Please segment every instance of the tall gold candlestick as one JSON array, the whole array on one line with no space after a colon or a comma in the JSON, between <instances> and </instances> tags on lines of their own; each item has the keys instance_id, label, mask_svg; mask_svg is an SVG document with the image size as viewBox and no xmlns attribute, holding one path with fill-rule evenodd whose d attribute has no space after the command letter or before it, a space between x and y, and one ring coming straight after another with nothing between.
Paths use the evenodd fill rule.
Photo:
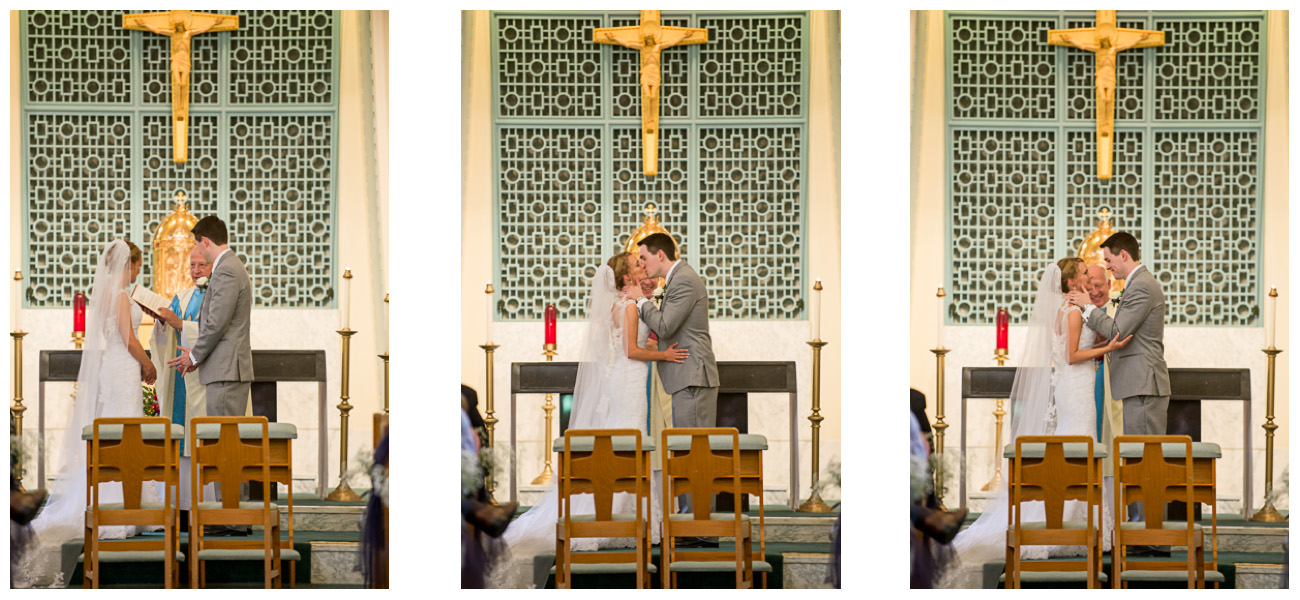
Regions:
<instances>
[{"instance_id":1,"label":"tall gold candlestick","mask_svg":"<svg viewBox=\"0 0 1300 600\"><path fill-rule=\"evenodd\" d=\"M996 407L993 413L996 419L994 456L995 460L995 473L992 479L982 487L980 491L996 491L1001 484L1003 459L1001 451L1002 445L1003 419L1006 414L1004 407L1004 399L998 398L996 402ZM1007 359L1006 349L998 349L995 354L995 359L1000 367Z\"/></svg>"},{"instance_id":2,"label":"tall gold candlestick","mask_svg":"<svg viewBox=\"0 0 1300 600\"><path fill-rule=\"evenodd\" d=\"M942 347L929 350L936 354L937 362L936 415L936 420L932 427L936 444L933 453L941 459L936 462L935 473L935 493L941 509L943 506L944 491L943 486L943 446L944 431L950 426L943 422L944 416L944 366L945 356L951 350Z\"/></svg>"},{"instance_id":3,"label":"tall gold candlestick","mask_svg":"<svg viewBox=\"0 0 1300 600\"><path fill-rule=\"evenodd\" d=\"M389 414L389 353L387 347L385 352L377 356L383 361L384 373L384 411L385 415ZM391 339L391 321L388 316L389 295L387 292L384 299L385 307L385 327L389 329L385 339ZM391 346L390 342L386 342L386 346Z\"/></svg>"},{"instance_id":4,"label":"tall gold candlestick","mask_svg":"<svg viewBox=\"0 0 1300 600\"><path fill-rule=\"evenodd\" d=\"M1288 520L1275 509L1271 496L1273 488L1274 440L1275 431L1278 427L1274 422L1275 362L1276 356L1283 351L1271 346L1262 350L1267 356L1266 411L1266 423L1262 426L1266 433L1265 482L1265 505L1251 517L1251 521L1260 522L1280 522ZM1274 289L1273 295L1277 294Z\"/></svg>"},{"instance_id":5,"label":"tall gold candlestick","mask_svg":"<svg viewBox=\"0 0 1300 600\"><path fill-rule=\"evenodd\" d=\"M13 404L11 411L15 424L18 441L21 445L23 429L23 415L27 409L23 404L22 389L22 340L28 333L19 330L10 333L14 344L14 360L13 371L14 391ZM24 470L21 462L15 475L21 489Z\"/></svg>"},{"instance_id":6,"label":"tall gold candlestick","mask_svg":"<svg viewBox=\"0 0 1300 600\"><path fill-rule=\"evenodd\" d=\"M545 413L545 429L544 450L545 460L543 472L532 481L532 485L547 485L551 480L553 475L551 454L552 424L552 412L554 407L552 394L548 393L545 397L543 409ZM544 354L548 362L552 362L556 352L556 344L544 344Z\"/></svg>"},{"instance_id":7,"label":"tall gold candlestick","mask_svg":"<svg viewBox=\"0 0 1300 600\"><path fill-rule=\"evenodd\" d=\"M813 349L812 402L812 415L808 418L811 423L812 449L812 467L811 471L812 491L810 497L796 510L800 512L826 513L834 510L821 499L817 489L819 481L819 462L820 422L825 418L819 415L820 407L820 349L829 343L819 340L807 342Z\"/></svg>"},{"instance_id":8,"label":"tall gold candlestick","mask_svg":"<svg viewBox=\"0 0 1300 600\"><path fill-rule=\"evenodd\" d=\"M484 350L486 357L486 380L485 389L486 415L483 419L488 434L487 447L494 450L494 426L499 420L494 417L494 351L501 346L490 343L478 346ZM491 503L497 504L494 497L495 483L492 472L486 474L485 486Z\"/></svg>"},{"instance_id":9,"label":"tall gold candlestick","mask_svg":"<svg viewBox=\"0 0 1300 600\"><path fill-rule=\"evenodd\" d=\"M337 407L341 412L340 433L340 451L341 455L340 470L340 484L326 497L326 501L355 502L360 501L360 496L352 490L346 480L347 470L348 444L348 427L349 413L353 406L349 404L350 337L358 332L345 328L337 331L342 337L341 402Z\"/></svg>"}]
</instances>

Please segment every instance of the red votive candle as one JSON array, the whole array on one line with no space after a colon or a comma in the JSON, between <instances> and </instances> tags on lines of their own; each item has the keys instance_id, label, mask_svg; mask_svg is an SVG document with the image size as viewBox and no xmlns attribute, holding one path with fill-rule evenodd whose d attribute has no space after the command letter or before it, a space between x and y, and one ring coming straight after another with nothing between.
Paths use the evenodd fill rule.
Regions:
<instances>
[{"instance_id":1,"label":"red votive candle","mask_svg":"<svg viewBox=\"0 0 1300 600\"><path fill-rule=\"evenodd\" d=\"M1005 308L1000 308L997 313L996 319L997 335L997 344L996 349L1000 351L1004 351L1008 349L1009 313Z\"/></svg>"},{"instance_id":2,"label":"red votive candle","mask_svg":"<svg viewBox=\"0 0 1300 600\"><path fill-rule=\"evenodd\" d=\"M556 344L557 310L554 304L548 303L545 308L544 318L545 326L545 344L552 345Z\"/></svg>"},{"instance_id":3,"label":"red votive candle","mask_svg":"<svg viewBox=\"0 0 1300 600\"><path fill-rule=\"evenodd\" d=\"M73 303L74 315L74 333L84 333L86 328L85 326L86 320L86 296L81 292L77 292L74 297Z\"/></svg>"}]
</instances>

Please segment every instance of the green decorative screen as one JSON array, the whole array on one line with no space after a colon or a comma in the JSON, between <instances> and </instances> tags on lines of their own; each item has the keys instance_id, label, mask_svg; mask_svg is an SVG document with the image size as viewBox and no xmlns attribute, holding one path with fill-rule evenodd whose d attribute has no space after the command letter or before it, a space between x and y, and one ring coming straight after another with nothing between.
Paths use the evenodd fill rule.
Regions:
<instances>
[{"instance_id":1,"label":"green decorative screen","mask_svg":"<svg viewBox=\"0 0 1300 600\"><path fill-rule=\"evenodd\" d=\"M1095 226L1102 207L1111 210L1113 227L1135 233L1141 245L1142 261L1160 281L1166 296L1168 324L1195 326L1251 326L1259 324L1263 185L1265 13L1258 11L1223 13L1203 12L1119 11L1119 27L1165 31L1165 46L1120 52L1118 60L1112 180L1096 178L1095 90L1093 53L1046 44L1047 30L1095 26L1095 11L994 13L953 11L946 14L948 131L948 322L952 324L992 324L998 308L1008 308L1013 323L1026 323L1041 273L1048 264L1073 253Z\"/></svg>"},{"instance_id":2,"label":"green decorative screen","mask_svg":"<svg viewBox=\"0 0 1300 600\"><path fill-rule=\"evenodd\" d=\"M193 38L187 163L172 162L170 46L166 36L121 28L122 14L145 11L96 10L92 11L21 11L20 21L22 56L22 146L25 231L25 306L36 309L69 306L76 291L89 292L98 255L110 240L126 237L146 250L158 225L173 209L175 192L185 191L189 211L197 216L218 215L230 226L231 246L250 269L257 307L311 308L332 306L336 228L339 14L335 11L207 11L241 16L237 31L199 34ZM151 261L146 259L140 283L151 285Z\"/></svg>"},{"instance_id":3,"label":"green decorative screen","mask_svg":"<svg viewBox=\"0 0 1300 600\"><path fill-rule=\"evenodd\" d=\"M805 289L806 184L808 68L808 13L663 12L663 25L709 29L709 42L663 51L658 175L645 177L642 160L640 62L636 51L591 42L594 28L632 26L640 21L636 11L614 13L493 12L494 148L497 319L540 320L546 302L556 303L562 319L583 318L593 274L643 222L645 206L655 204L661 224L675 236L684 256L700 274L710 291L710 316L722 319L801 319Z\"/></svg>"}]
</instances>

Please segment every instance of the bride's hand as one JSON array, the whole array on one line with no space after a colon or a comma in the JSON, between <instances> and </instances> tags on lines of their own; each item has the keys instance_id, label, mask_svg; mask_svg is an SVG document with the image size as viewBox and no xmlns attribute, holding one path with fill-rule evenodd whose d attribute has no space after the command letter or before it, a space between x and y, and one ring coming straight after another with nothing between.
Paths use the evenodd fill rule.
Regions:
<instances>
[{"instance_id":1,"label":"bride's hand","mask_svg":"<svg viewBox=\"0 0 1300 600\"><path fill-rule=\"evenodd\" d=\"M677 343L674 343L667 348L664 352L664 360L672 362L681 363L689 356L689 352L685 349L677 349Z\"/></svg>"},{"instance_id":2,"label":"bride's hand","mask_svg":"<svg viewBox=\"0 0 1300 600\"><path fill-rule=\"evenodd\" d=\"M1123 341L1119 341L1119 335L1117 334L1114 339L1111 339L1107 346L1107 352L1112 352L1123 348L1132 340L1133 336L1132 334L1127 337Z\"/></svg>"},{"instance_id":3,"label":"bride's hand","mask_svg":"<svg viewBox=\"0 0 1300 600\"><path fill-rule=\"evenodd\" d=\"M157 377L156 368L152 363L142 365L142 376L145 383L152 385L155 383Z\"/></svg>"}]
</instances>

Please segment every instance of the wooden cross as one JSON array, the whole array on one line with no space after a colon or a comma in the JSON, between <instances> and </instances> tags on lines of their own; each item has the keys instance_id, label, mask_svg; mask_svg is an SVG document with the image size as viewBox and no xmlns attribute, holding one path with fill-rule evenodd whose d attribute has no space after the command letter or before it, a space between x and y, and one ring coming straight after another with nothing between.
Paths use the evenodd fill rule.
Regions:
<instances>
[{"instance_id":1,"label":"wooden cross","mask_svg":"<svg viewBox=\"0 0 1300 600\"><path fill-rule=\"evenodd\" d=\"M1102 179L1111 179L1112 173L1115 93L1117 80L1116 65L1118 52L1130 49L1160 46L1165 43L1164 32L1134 29L1117 28L1116 10L1097 10L1097 27L1062 30L1050 30L1048 34L1048 44L1078 48L1095 53L1095 64L1098 176Z\"/></svg>"},{"instance_id":2,"label":"wooden cross","mask_svg":"<svg viewBox=\"0 0 1300 600\"><path fill-rule=\"evenodd\" d=\"M650 176L657 175L657 150L660 86L661 80L660 51L675 46L708 43L708 29L660 26L660 10L642 10L638 26L593 29L593 42L601 44L620 45L640 52L640 76L642 96L642 115L644 162L644 174Z\"/></svg>"},{"instance_id":3,"label":"wooden cross","mask_svg":"<svg viewBox=\"0 0 1300 600\"><path fill-rule=\"evenodd\" d=\"M231 31L239 28L239 17L235 15L226 15L177 10L167 12L124 14L122 24L125 29L147 31L170 37L171 43L170 66L172 90L174 162L187 162L187 135L189 88L191 65L191 40L193 36L208 32Z\"/></svg>"}]
</instances>

